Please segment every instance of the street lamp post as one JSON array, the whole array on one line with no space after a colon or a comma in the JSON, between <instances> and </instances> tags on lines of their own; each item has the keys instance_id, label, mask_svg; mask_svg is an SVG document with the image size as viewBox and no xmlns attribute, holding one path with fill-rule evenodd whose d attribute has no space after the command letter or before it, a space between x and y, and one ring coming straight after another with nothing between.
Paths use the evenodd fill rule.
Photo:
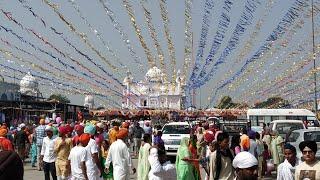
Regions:
<instances>
[{"instance_id":1,"label":"street lamp post","mask_svg":"<svg viewBox=\"0 0 320 180\"><path fill-rule=\"evenodd\" d=\"M315 104L314 102L315 108L315 114L317 115L318 110L317 93L317 79L316 64L315 47L315 41L314 24L314 5L313 0L311 0L311 19L312 23L311 21L312 27L312 44L313 62L314 78L314 98Z\"/></svg>"}]
</instances>

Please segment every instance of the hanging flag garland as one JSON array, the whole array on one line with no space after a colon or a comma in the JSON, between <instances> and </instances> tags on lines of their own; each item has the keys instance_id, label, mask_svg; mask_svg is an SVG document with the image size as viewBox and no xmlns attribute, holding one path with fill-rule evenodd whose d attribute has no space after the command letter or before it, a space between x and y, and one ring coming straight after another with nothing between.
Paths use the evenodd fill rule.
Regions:
<instances>
[{"instance_id":1,"label":"hanging flag garland","mask_svg":"<svg viewBox=\"0 0 320 180\"><path fill-rule=\"evenodd\" d=\"M239 45L239 41L241 37L247 29L251 24L254 18L254 14L259 4L259 0L254 0L250 1L246 1L245 8L245 10L243 11L239 21L236 26L229 41L227 46L224 50L219 58L214 64L208 74L204 71L200 72L199 79L198 77L197 82L194 86L192 86L197 88L203 85L211 79L215 73L218 68L219 64L225 63L225 60L230 53L237 48L237 45ZM213 56L210 53L209 56Z\"/></svg>"},{"instance_id":2,"label":"hanging flag garland","mask_svg":"<svg viewBox=\"0 0 320 180\"><path fill-rule=\"evenodd\" d=\"M176 83L175 82L176 78L176 60L175 49L174 47L172 38L170 34L169 24L170 22L168 16L168 12L166 6L166 0L159 0L160 10L161 15L164 27L165 35L168 47L170 60L171 63L170 63L172 75L172 82Z\"/></svg>"},{"instance_id":3,"label":"hanging flag garland","mask_svg":"<svg viewBox=\"0 0 320 180\"><path fill-rule=\"evenodd\" d=\"M294 4L285 15L281 20L276 29L270 34L266 40L266 41L263 46L260 47L253 57L249 58L237 73L227 80L220 86L218 87L213 95L213 99L212 97L211 100L210 105L215 98L217 91L221 89L230 83L238 77L246 68L250 63L260 58L260 56L268 50L269 50L272 45L272 43L282 36L286 31L288 27L290 27L295 20L300 16L300 13L303 9L304 8L308 6L306 3L301 0L296 0Z\"/></svg>"},{"instance_id":4,"label":"hanging flag garland","mask_svg":"<svg viewBox=\"0 0 320 180\"><path fill-rule=\"evenodd\" d=\"M130 18L131 23L135 30L135 32L139 39L140 43L143 48L148 60L149 67L151 68L155 66L156 66L155 62L152 56L151 52L146 43L144 39L144 38L141 33L141 29L138 26L136 22L136 19L133 10L132 6L131 6L127 0L124 0L122 1L124 6L125 7Z\"/></svg>"},{"instance_id":5,"label":"hanging flag garland","mask_svg":"<svg viewBox=\"0 0 320 180\"><path fill-rule=\"evenodd\" d=\"M141 3L142 8L144 11L144 15L146 20L150 35L154 43L155 48L156 48L160 64L160 68L166 76L166 69L164 59L164 54L157 37L157 34L154 26L152 22L152 19L150 10L148 10L147 5L147 1L149 0L140 0L140 5Z\"/></svg>"}]
</instances>

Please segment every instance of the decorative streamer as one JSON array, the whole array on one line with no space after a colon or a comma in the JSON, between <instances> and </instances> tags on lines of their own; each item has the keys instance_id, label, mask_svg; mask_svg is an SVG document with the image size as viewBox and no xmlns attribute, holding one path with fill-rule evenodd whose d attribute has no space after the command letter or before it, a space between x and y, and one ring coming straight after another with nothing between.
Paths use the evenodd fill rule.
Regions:
<instances>
[{"instance_id":1,"label":"decorative streamer","mask_svg":"<svg viewBox=\"0 0 320 180\"><path fill-rule=\"evenodd\" d=\"M200 73L198 80L194 87L199 87L203 85L210 80L215 73L218 68L219 64L225 63L225 60L230 53L235 49L236 49L239 42L240 38L244 33L252 22L253 20L253 14L260 3L259 0L255 0L251 1L247 0L245 4L245 10L243 11L239 21L234 30L230 39L227 46L222 53L211 69L209 73ZM209 56L212 56L210 52Z\"/></svg>"},{"instance_id":2,"label":"decorative streamer","mask_svg":"<svg viewBox=\"0 0 320 180\"><path fill-rule=\"evenodd\" d=\"M88 60L95 65L110 77L115 81L119 83L121 86L122 84L117 78L113 77L113 75L105 70L102 66L99 65L86 55L83 53L79 51L77 51L79 54L83 56ZM68 41L63 36L62 37L63 33L57 31L54 27L50 27L50 28L55 34L60 35L63 39L68 45L73 45ZM31 9L32 9L32 8L28 6L23 4L25 2L23 1L18 1L22 3L24 8ZM39 16L34 13L36 12L32 11L32 13L34 16L34 17L39 19ZM44 21L42 17L41 20L42 21ZM47 24L46 22L45 24ZM73 47L75 47L74 45ZM35 49L36 51L36 48Z\"/></svg>"},{"instance_id":3,"label":"decorative streamer","mask_svg":"<svg viewBox=\"0 0 320 180\"><path fill-rule=\"evenodd\" d=\"M310 87L304 83L308 82L308 79L312 78L314 70L313 71L312 62L312 52L304 61L301 57L301 62L289 66L292 68L286 70L281 74L284 76L278 76L278 77L274 79L276 80L273 86L272 84L272 88L268 88L265 90L263 90L263 86L260 91L255 94L261 94L260 97L265 96L266 96L268 92L270 94L274 91L278 92L278 94L282 93L284 97L289 95L285 94L289 91L291 95L294 92L295 97L299 95L299 91L295 89L297 88L304 87ZM305 73L305 69L310 69L309 71ZM285 89L290 89L286 91L285 90ZM311 43L307 43L305 44L309 44ZM318 55L319 51L317 51ZM269 83L270 85L273 83Z\"/></svg>"},{"instance_id":4,"label":"decorative streamer","mask_svg":"<svg viewBox=\"0 0 320 180\"><path fill-rule=\"evenodd\" d=\"M64 57L67 57L72 61L78 65L81 66L82 69L86 69L87 70L92 74L110 83L110 81L106 79L106 78L95 73L89 69L84 65L83 65L66 53L63 53L46 40L41 35L37 34L34 30L26 28L23 27L21 23L19 23L22 28L25 29L28 33L32 32L30 33L34 35L39 39L41 40L46 44L48 44L51 48L55 49L58 53ZM67 44L75 49L79 54L83 56L93 64L109 76L109 77L120 85L120 88L123 87L122 83L110 73L105 70L102 66L98 64L92 59L87 55L78 50L75 46L70 43L66 38L62 37L62 38ZM36 49L34 45L29 43L32 47ZM6 14L6 12L2 10L3 13ZM9 20L13 19L13 17L12 16ZM67 64L62 64L65 66L67 66ZM23 37L19 37L20 40ZM43 52L45 51L39 50ZM16 22L18 21L13 21ZM46 54L48 54L47 52ZM66 54L68 55L65 55Z\"/></svg>"},{"instance_id":5,"label":"decorative streamer","mask_svg":"<svg viewBox=\"0 0 320 180\"><path fill-rule=\"evenodd\" d=\"M185 82L188 75L188 70L190 66L192 57L192 13L191 8L192 4L192 0L185 0L185 15L184 13L185 21L185 29L184 44L185 42L184 49L184 60L182 76L185 85L186 82Z\"/></svg>"},{"instance_id":6,"label":"decorative streamer","mask_svg":"<svg viewBox=\"0 0 320 180\"><path fill-rule=\"evenodd\" d=\"M68 85L62 86L67 88L63 88L59 85L60 86L54 86L54 84L49 81L49 83L42 83L40 82L39 84L45 87L49 85L50 85L54 88L49 88L46 92L52 91L52 89L59 90L63 92L64 93L69 92L73 94L91 94L95 96L99 96L105 98L109 101L112 102L113 105L117 105L120 106L120 104L118 104L118 102L111 99L109 99L109 97L105 95L99 94L93 91L84 90L77 87L75 87ZM0 66L4 66L2 67L15 71L13 72L18 72L23 75L25 75L27 72L20 71L16 69L12 68L8 66L5 66L0 64ZM3 76L20 81L22 80L22 78L14 77L16 76L11 76L6 73L7 74L3 74ZM38 78L43 79L45 78L42 76L37 76ZM46 80L48 80L47 78Z\"/></svg>"},{"instance_id":7,"label":"decorative streamer","mask_svg":"<svg viewBox=\"0 0 320 180\"><path fill-rule=\"evenodd\" d=\"M227 80L220 86L217 88L210 103L211 105L215 98L217 91L221 89L232 82L237 77L243 72L250 63L260 58L261 54L262 55L272 47L272 43L282 36L286 31L288 27L290 27L294 21L298 18L300 13L304 7L308 6L306 3L301 0L296 0L294 4L285 15L281 20L277 27L269 36L263 46L261 46L258 50L254 55L254 56L247 60L245 63L237 73L233 76Z\"/></svg>"},{"instance_id":8,"label":"decorative streamer","mask_svg":"<svg viewBox=\"0 0 320 180\"><path fill-rule=\"evenodd\" d=\"M83 33L78 32L74 26L73 25L73 24L66 20L64 16L60 13L57 7L58 6L51 3L47 0L43 0L43 1L46 4L57 14L61 21L63 21L72 32L79 36L80 39L93 51L109 66L114 73L117 72L118 72L118 68L114 66L111 62L108 61L106 57L102 56L102 54L95 48L94 47L88 40L87 36Z\"/></svg>"},{"instance_id":9,"label":"decorative streamer","mask_svg":"<svg viewBox=\"0 0 320 180\"><path fill-rule=\"evenodd\" d=\"M172 75L172 82L175 82L176 76L176 63L175 50L172 39L170 34L169 23L170 22L168 16L167 17L168 13L166 6L166 0L159 0L160 9L161 15L163 22L165 33L166 38L169 52L169 56L171 61L170 67L171 65L172 71L171 69Z\"/></svg>"},{"instance_id":10,"label":"decorative streamer","mask_svg":"<svg viewBox=\"0 0 320 180\"><path fill-rule=\"evenodd\" d=\"M198 77L196 77L198 71L201 69L200 73L202 77L203 75L204 77L203 73L205 72L205 68L207 68L212 62L215 55L224 39L226 31L227 31L230 24L230 16L231 8L233 4L233 0L224 0L224 4L218 25L218 29L213 39L212 45L210 51L209 56L206 58L205 63L201 68L201 61L202 61L203 53L205 46L205 42L207 35L208 31L207 27L210 22L210 18L209 20L208 17L204 17L203 20L203 25L207 25L205 26L205 31L201 31L201 39L205 39L204 40L200 40L200 44L198 50L197 56L196 57L195 66L191 76L190 80L194 85ZM205 10L205 12L210 12L207 10ZM206 5L207 7L207 2Z\"/></svg>"},{"instance_id":11,"label":"decorative streamer","mask_svg":"<svg viewBox=\"0 0 320 180\"><path fill-rule=\"evenodd\" d=\"M274 57L277 52L281 50L281 53L285 55L286 51L282 50L283 44L282 42L290 42L293 37L293 33L294 35L299 28L300 30L302 26L301 25L299 21L287 34L288 34L285 39L280 42L279 41L279 45L271 47L269 51L270 52L265 54L259 59L261 60L253 62L249 68L247 68L242 77L238 79L235 85L232 85L233 83L229 85L229 88L234 88L236 91L236 87L240 85L246 83L244 81L247 81L248 81L248 77L250 73L254 71L254 72L263 71L263 75L264 79L261 78L258 81L258 76L254 76L254 81L250 81L250 89L253 90L252 84L257 81L262 84L266 78L272 77L270 76L272 75L267 75L265 70L258 70L264 65L266 60L273 59L273 63L271 63L271 67L266 67L267 69L272 68L272 72L274 75L276 71L277 73L277 67L280 68L280 66L273 68L274 64L281 59L282 59L284 60L278 64L282 65L280 64L286 64L285 61L288 61L298 54L300 52L302 52L300 47L301 45L299 44L298 50L296 50L288 54L288 57L284 58L280 55ZM301 43L306 45L306 41L305 43ZM242 81L243 78L245 80L243 81ZM272 80L267 80L270 81Z\"/></svg>"},{"instance_id":12,"label":"decorative streamer","mask_svg":"<svg viewBox=\"0 0 320 180\"><path fill-rule=\"evenodd\" d=\"M121 60L115 53L112 49L104 40L101 34L97 29L98 28L93 27L89 22L84 16L80 10L79 4L78 6L74 0L68 0L72 5L72 6L77 13L78 13L80 17L83 21L89 28L93 34L97 37L104 46L107 51L115 58L117 63L119 63L119 64L122 68L126 68L126 67L121 61Z\"/></svg>"},{"instance_id":13,"label":"decorative streamer","mask_svg":"<svg viewBox=\"0 0 320 180\"><path fill-rule=\"evenodd\" d=\"M191 87L195 82L196 72L200 69L201 63L203 56L204 49L205 49L207 37L211 22L211 12L214 6L213 1L214 0L206 0L204 8L204 14L202 18L202 24L200 37L199 44L195 61L195 63L192 70L191 76L188 82L188 85L186 89L186 93L187 97L186 99L186 103L188 107L191 106Z\"/></svg>"},{"instance_id":14,"label":"decorative streamer","mask_svg":"<svg viewBox=\"0 0 320 180\"><path fill-rule=\"evenodd\" d=\"M20 41L25 43L28 44L34 48L36 49L34 50L39 50L41 52L46 54L56 60L65 67L65 69L69 67L78 73L83 75L89 78L89 79L93 79L93 77L92 77L87 74L83 72L79 72L75 67L69 64L62 62L63 61L59 58L55 56L50 52L44 50L25 40L24 39L24 38L18 35L10 29L7 28L1 25L0 26L0 30L3 29L7 32L9 32L17 37ZM97 81L99 83L110 89L111 89L108 85L101 83L103 82Z\"/></svg>"},{"instance_id":15,"label":"decorative streamer","mask_svg":"<svg viewBox=\"0 0 320 180\"><path fill-rule=\"evenodd\" d=\"M128 38L128 36L123 30L123 29L116 19L116 18L113 12L104 2L104 0L99 0L99 1L103 7L103 10L104 8L106 14L112 23L114 28L117 30L120 35L122 40L126 45L127 49L129 50L130 54L136 63L139 64L139 68L142 72L146 71L144 69L144 66L141 61L141 58L137 56L136 52L134 51L130 41Z\"/></svg>"},{"instance_id":16,"label":"decorative streamer","mask_svg":"<svg viewBox=\"0 0 320 180\"><path fill-rule=\"evenodd\" d=\"M167 75L166 73L166 69L164 59L164 54L157 37L157 34L153 24L152 21L151 13L146 6L148 0L141 0L140 3L144 11L144 13L148 28L149 28L149 32L154 43L154 45L157 51L160 64L160 67L164 74Z\"/></svg>"},{"instance_id":17,"label":"decorative streamer","mask_svg":"<svg viewBox=\"0 0 320 180\"><path fill-rule=\"evenodd\" d=\"M33 61L14 55L12 52L1 49L0 48L0 52L7 55L8 57L12 57L24 63L28 62L26 63L34 68L39 69L44 72L49 73L53 75L53 77L58 77L62 78L61 73L54 73L48 70L48 68L45 68L39 65ZM94 86L96 86L91 82L92 80L87 81L86 79L77 77L67 72L65 74L73 78L70 78L64 77L68 80L65 82L75 82L80 80L80 83L86 82L83 84L90 84ZM58 72L61 72L59 68L57 68L52 64L48 62L45 63L48 63L50 68L54 68L58 70ZM121 97L121 94L117 91L110 89L115 95ZM12 47L10 43L9 42L2 39L1 40L1 41L11 46L8 47ZM96 83L101 84L101 82L94 80ZM36 57L39 59L36 55L35 57ZM85 73L82 74L85 75Z\"/></svg>"},{"instance_id":18,"label":"decorative streamer","mask_svg":"<svg viewBox=\"0 0 320 180\"><path fill-rule=\"evenodd\" d=\"M270 14L270 10L272 9L274 4L275 4L273 0L268 0L266 7L262 16L257 22L254 28L254 30L251 34L248 39L244 44L244 46L240 52L239 55L236 56L236 59L230 67L235 67L239 63L249 54L254 46L253 47L255 41L257 41L256 39L258 36L261 30L262 24L264 24L265 21L267 16ZM222 80L220 83L223 83L223 79L225 79L233 74L232 68L230 68L230 69L226 74L225 73L223 78L221 78Z\"/></svg>"},{"instance_id":19,"label":"decorative streamer","mask_svg":"<svg viewBox=\"0 0 320 180\"><path fill-rule=\"evenodd\" d=\"M146 43L141 33L141 29L138 26L136 22L136 20L132 7L127 0L124 0L122 1L124 6L125 7L130 18L131 23L135 30L135 32L139 39L140 43L143 48L145 53L147 56L148 62L150 67L156 66L155 62L152 56L151 52Z\"/></svg>"},{"instance_id":20,"label":"decorative streamer","mask_svg":"<svg viewBox=\"0 0 320 180\"><path fill-rule=\"evenodd\" d=\"M23 25L19 23L20 25L20 27L24 29L29 33L33 34L34 35L39 39L49 46L57 51L61 56L66 57L67 57L72 61L83 69L84 69L102 79L110 83L111 83L110 81L105 78L101 76L96 74L84 65L83 65L76 60L71 57L66 53L61 52L61 50L60 50L54 46L44 38L44 36L37 34L34 30L23 27ZM102 70L107 74L110 74L110 77L112 77L112 75L104 70L105 69L99 68ZM1 9L1 11L5 14L7 14L7 12L6 12ZM13 16L12 18L11 16L10 20L14 20ZM76 69L74 67L70 66L68 66L72 68L72 69ZM95 62L91 61L97 66L98 66ZM18 23L16 20L12 22ZM119 84L122 84L120 83L122 82L118 81ZM118 80L114 78L112 78L115 80ZM67 66L67 64L64 65ZM92 78L91 76L90 78Z\"/></svg>"},{"instance_id":21,"label":"decorative streamer","mask_svg":"<svg viewBox=\"0 0 320 180\"><path fill-rule=\"evenodd\" d=\"M282 59L284 60L282 62L278 63L279 65L273 68L272 67L275 66L275 63L271 63L271 64L272 74L277 74L278 70L279 68L280 70L281 65L287 65L287 64L292 58L305 51L304 47L305 47L312 42L308 41L305 40L303 43L299 44L297 49L288 54L288 57L284 58L280 56L276 56L274 60L278 60ZM289 32L286 39L282 40L279 43L276 48L272 48L278 51L280 51L282 47L286 47L289 41L290 41L289 38L292 39L297 30L302 28L303 23L304 25L304 21L303 19L298 21L295 26ZM270 82L268 83L275 82L269 78L274 77L274 76L267 74L265 74L267 70L264 70L263 73L264 74L263 79L259 79L255 75L256 79L254 82L250 82L251 89L250 87L251 92L247 90L247 92L251 93L255 90L252 86L252 85L256 80L260 83L258 87L254 88L257 89L261 89L265 86L264 82ZM244 84L244 82L240 80L242 79L236 81L235 85L234 86L232 82L229 86L230 87L231 85L235 92L236 91L236 87L240 85L240 84ZM249 76L249 70L246 70L241 78L243 79L247 76ZM305 15L304 19L309 19L311 15L311 11ZM269 54L270 54L273 58L276 53L275 51L271 50ZM256 70L260 68L255 65L251 65L251 69L252 69ZM267 59L265 54L260 60ZM318 15L320 11L316 11L315 13L316 17ZM313 5L317 8L314 9L318 9L316 4ZM282 55L286 52L282 50ZM237 89L237 94L242 94L238 91ZM281 77L283 73L279 76L279 75L276 77ZM320 32L316 32L316 37L318 33ZM253 63L254 64L258 63L257 62L257 61ZM267 69L270 69L270 67L267 67ZM245 79L246 82L249 79ZM278 78L274 78L272 79L276 79ZM292 73L294 72L293 70Z\"/></svg>"}]
</instances>

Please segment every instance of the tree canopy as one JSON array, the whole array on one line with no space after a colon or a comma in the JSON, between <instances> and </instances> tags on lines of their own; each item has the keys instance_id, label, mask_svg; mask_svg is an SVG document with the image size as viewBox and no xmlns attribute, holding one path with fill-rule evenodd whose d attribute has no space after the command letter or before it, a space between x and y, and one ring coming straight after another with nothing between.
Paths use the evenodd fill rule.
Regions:
<instances>
[{"instance_id":1,"label":"tree canopy","mask_svg":"<svg viewBox=\"0 0 320 180\"><path fill-rule=\"evenodd\" d=\"M66 104L71 102L70 101L65 95L59 94L53 94L47 99L50 100L55 100L59 102L60 103Z\"/></svg>"},{"instance_id":2,"label":"tree canopy","mask_svg":"<svg viewBox=\"0 0 320 180\"><path fill-rule=\"evenodd\" d=\"M289 102L281 97L271 97L266 100L262 102L258 102L254 104L254 108L267 108L271 109L276 108L281 108L288 107L290 106Z\"/></svg>"}]
</instances>

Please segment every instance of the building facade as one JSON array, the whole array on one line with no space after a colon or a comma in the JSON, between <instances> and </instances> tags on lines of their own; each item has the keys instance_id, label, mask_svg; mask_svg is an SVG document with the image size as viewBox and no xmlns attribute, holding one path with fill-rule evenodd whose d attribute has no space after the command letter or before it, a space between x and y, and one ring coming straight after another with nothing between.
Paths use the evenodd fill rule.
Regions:
<instances>
[{"instance_id":1,"label":"building facade","mask_svg":"<svg viewBox=\"0 0 320 180\"><path fill-rule=\"evenodd\" d=\"M166 80L166 76L158 67L154 67L149 69L144 78L144 79L136 83L132 75L129 71L123 82L124 86L126 87L123 92L123 98L122 108L133 109L140 109L144 108L157 109L179 109L179 110L184 108L185 94L185 84L183 79L178 70L176 77L175 82L170 82Z\"/></svg>"},{"instance_id":2,"label":"building facade","mask_svg":"<svg viewBox=\"0 0 320 180\"><path fill-rule=\"evenodd\" d=\"M19 101L21 97L19 90L20 86L17 84L5 82L4 81L3 79L1 82L0 80L0 100L3 101Z\"/></svg>"}]
</instances>

